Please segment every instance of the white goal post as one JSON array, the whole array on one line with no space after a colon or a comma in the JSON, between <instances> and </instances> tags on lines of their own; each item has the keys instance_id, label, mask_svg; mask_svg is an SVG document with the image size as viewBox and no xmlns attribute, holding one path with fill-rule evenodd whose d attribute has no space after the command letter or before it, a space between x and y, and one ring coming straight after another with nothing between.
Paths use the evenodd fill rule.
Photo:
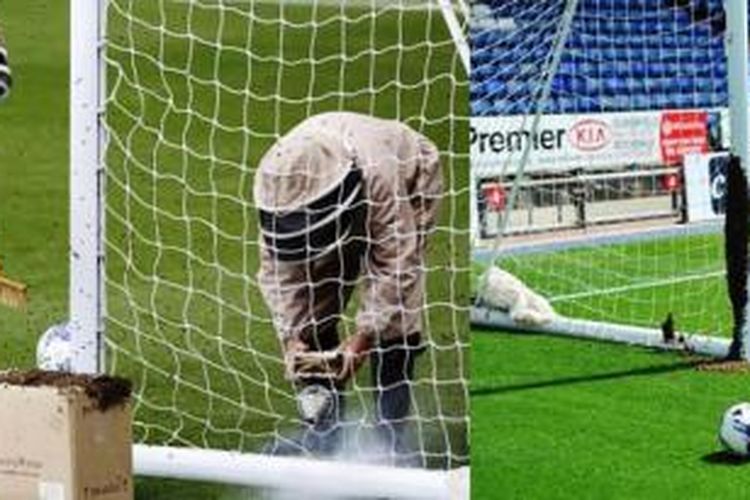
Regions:
<instances>
[{"instance_id":1,"label":"white goal post","mask_svg":"<svg viewBox=\"0 0 750 500\"><path fill-rule=\"evenodd\" d=\"M745 173L746 179L750 179L749 172L750 151L748 147L750 128L748 124L748 114L750 110L748 95L750 88L748 81L748 51L750 50L748 32L748 0L725 0L724 4L727 14L727 32L726 36L729 96L729 109L732 133L731 150L734 155L740 158L741 167ZM750 325L748 321L750 312L750 303L745 305L744 322L742 326L743 348L743 356L745 360L750 361ZM750 271L746 277L746 290L750 280Z\"/></svg>"},{"instance_id":2,"label":"white goal post","mask_svg":"<svg viewBox=\"0 0 750 500\"><path fill-rule=\"evenodd\" d=\"M732 154L739 158L744 172L748 164L748 1L704 2L563 0L532 5L511 0L504 2L479 2L477 27L473 30L472 103L472 208L484 210L472 216L473 259L478 268L497 264L551 302L560 315L548 324L532 326L515 324L504 312L477 301L472 313L472 324L501 330L516 329L690 351L723 358L729 351L732 322L728 294L723 215L718 207L706 220L687 217L693 178L688 177L685 155ZM741 324L745 347L744 358L750 360L748 306ZM696 141L673 139L674 131L692 127Z\"/></svg>"},{"instance_id":3,"label":"white goal post","mask_svg":"<svg viewBox=\"0 0 750 500\"><path fill-rule=\"evenodd\" d=\"M468 94L469 48L466 39L468 8L464 0L334 1L312 0L225 2L221 0L156 1L149 5L154 18L137 18L135 4L113 0L72 0L70 16L70 320L74 372L101 373L142 364L134 393L136 409L150 414L175 413L174 422L136 422L143 442L134 445L135 474L212 481L275 489L299 489L325 497L468 499L468 437L468 396L467 367L463 358L468 346L468 304L454 304L450 299L461 296L458 282L468 274L468 263L446 261L451 278L436 285L446 296L434 296L424 310L448 318L449 333L430 339L423 363L433 363L414 384L421 392L413 401L414 410L428 412L415 420L423 461L444 465L413 469L257 455L248 441L280 435L276 426L294 420L290 387L281 387L265 367L280 371L282 362L263 350L256 351L245 326L243 341L222 337L226 316L244 317L268 330L270 323L260 311L251 277L214 263L218 282L201 289L199 271L187 270L184 284L168 283L155 263L145 291L136 259L133 248L117 249L119 234L107 234L113 219L120 230L133 232L132 247L146 240L141 222L152 216L156 233L164 228L157 219L168 215L155 190L151 199L107 170L108 147L136 165L148 147L138 143L134 128L124 132L106 121L108 113L140 110L148 113L147 100L184 116L182 138L174 142L167 125L160 130L149 129L151 117L128 114L126 118L157 137L159 148L170 148L182 140L183 157L232 169L239 181L233 192L244 190L242 196L221 191L214 172L209 173L215 226L206 244L216 261L222 238L235 243L239 267L248 275L247 256L258 249L219 226L216 205L229 201L241 212L252 208L247 196L247 142L231 162L220 151L220 135L240 132L266 146L290 127L283 116L275 116L271 130L244 122L239 126L221 122L220 101L201 103L196 96L206 86L218 94L263 104L274 100L276 114L286 105L312 113L321 108L347 109L350 101L357 110L391 115L429 136L433 128L448 132L439 144L446 174L443 217L436 230L450 246L468 240L468 230L450 226L462 223L460 198L468 196L468 182L456 181L460 164L468 162L468 152L461 150L468 121L464 95ZM212 290L211 304L221 311L210 355L201 350L207 331L187 325L191 300L203 301ZM220 78L224 58L245 59L248 65L277 64L278 76L248 72L246 88L237 90ZM293 83L281 76L303 64L311 67L307 94L269 98L254 86L262 79L280 91ZM194 294L179 305L185 324L176 325L160 308L164 302L160 294L168 286L180 287L181 293ZM238 401L220 392L214 380L238 385L259 384L257 409L240 388ZM220 293L229 280L242 280L249 311L240 311ZM208 159L187 138L195 124L211 120ZM297 49L287 41L304 29L310 32L309 56L286 61L284 55ZM186 62L178 71L159 57L175 57L168 43L184 44ZM149 401L146 389L157 379L173 385L162 400ZM178 407L189 393L205 400L205 416ZM222 38L232 29L246 37L246 47L221 48ZM323 35L338 27L342 54L330 55ZM185 344L169 349L160 328L183 332ZM113 262L134 274L120 282L108 282L108 268ZM233 363L238 350L260 374L246 377ZM184 102L172 95L163 99L159 92L171 93L174 75L185 79ZM350 29L369 28L374 46L364 49ZM424 42L411 41L414 18L426 22ZM132 335L126 347L107 337L113 327ZM199 266L206 264L197 245L180 251ZM195 237L206 218L185 219L188 237ZM167 254L173 250L166 234L148 250ZM265 31L276 37L277 53L271 53L258 33ZM143 186L174 178L174 173L155 171ZM148 30L153 53L143 53L138 36ZM121 195L122 207L108 205L107 195L114 187ZM215 72L211 77L188 73L203 62ZM316 89L318 79L334 78L338 88ZM434 116L430 104L439 97L447 115ZM239 428L256 415L266 422L260 428ZM375 33L394 31L390 47L375 38ZM123 29L115 35L108 31L108 21L114 15ZM162 79L148 89L147 71L159 71ZM370 70L363 75L346 72L368 60ZM195 33L171 31L171 22L197 29ZM414 55L422 57L421 80L415 79ZM162 367L148 353L150 348L172 364ZM137 87L137 96L119 94L121 85ZM128 217L149 202L150 216ZM196 383L184 367L193 366L205 384ZM382 113L383 100L400 106L392 113ZM431 84L450 91L439 96L430 94ZM352 392L373 392L357 381ZM159 334L143 333L146 319ZM123 62L116 80L107 71ZM430 440L438 441L445 450L434 452ZM309 9L308 19L301 19L296 9ZM457 437L467 448L451 449ZM234 418L237 430L221 426ZM209 22L196 19L207 12L213 16ZM112 289L127 298L112 300ZM153 146L154 163L162 151ZM267 17L276 8L280 19ZM181 434L190 427L193 438ZM339 76L330 69L339 64ZM427 269L436 273L442 264ZM237 408L236 418L227 408Z\"/></svg>"},{"instance_id":4,"label":"white goal post","mask_svg":"<svg viewBox=\"0 0 750 500\"><path fill-rule=\"evenodd\" d=\"M275 457L214 450L202 450L138 445L134 449L134 465L136 472L145 476L208 481L275 489L282 489L290 495L297 494L305 498L348 498L359 496L367 498L392 498L422 500L453 500L469 498L469 468L465 467L446 472L403 468L388 468L364 464L322 461L318 462L297 458Z\"/></svg>"},{"instance_id":5,"label":"white goal post","mask_svg":"<svg viewBox=\"0 0 750 500\"><path fill-rule=\"evenodd\" d=\"M105 270L104 237L104 204L103 199L105 178L103 163L105 140L102 118L106 88L103 53L104 47L106 0L79 0L71 2L70 137L70 270L69 298L70 302L70 325L72 336L73 368L80 373L101 373L104 369L104 312L105 308L104 277Z\"/></svg>"}]
</instances>

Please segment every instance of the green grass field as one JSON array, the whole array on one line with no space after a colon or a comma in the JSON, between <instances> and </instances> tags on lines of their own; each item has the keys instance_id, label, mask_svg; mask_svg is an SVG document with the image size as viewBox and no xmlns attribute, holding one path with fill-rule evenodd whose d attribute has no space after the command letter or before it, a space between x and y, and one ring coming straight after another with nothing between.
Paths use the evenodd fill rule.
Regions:
<instances>
[{"instance_id":1,"label":"green grass field","mask_svg":"<svg viewBox=\"0 0 750 500\"><path fill-rule=\"evenodd\" d=\"M255 163L275 139L307 114L343 108L403 120L435 141L443 152L446 194L427 264L428 296L427 324L433 347L419 364L415 402L421 425L418 437L434 466L457 465L467 460L465 383L468 372L466 309L453 305L469 303L468 222L467 86L449 35L438 11L385 10L372 17L364 7L308 6L299 1L282 7L271 2L235 3L223 12L212 2L136 2L112 0L109 15L107 123L109 130L107 212L109 363L112 371L133 378L136 388L136 436L139 441L255 451L275 433L290 430L295 424L291 387L283 380L278 345L255 283L258 234L249 192ZM7 273L31 284L31 304L25 313L0 310L0 366L31 367L36 338L46 327L67 317L68 255L68 2L0 2L16 86L10 99L0 106L0 251ZM139 480L137 498L249 498L254 492L174 481ZM370 412L369 383L365 374L357 380L356 411Z\"/></svg>"},{"instance_id":2,"label":"green grass field","mask_svg":"<svg viewBox=\"0 0 750 500\"><path fill-rule=\"evenodd\" d=\"M473 359L472 386L472 491L475 498L584 499L745 498L750 464L722 459L716 435L720 415L732 402L750 399L750 375L696 371L687 357L619 345L529 335L474 331L472 337Z\"/></svg>"},{"instance_id":3,"label":"green grass field","mask_svg":"<svg viewBox=\"0 0 750 500\"><path fill-rule=\"evenodd\" d=\"M518 277L531 288L546 297L560 314L572 317L657 328L669 313L673 315L677 329L689 333L700 333L712 335L729 335L731 326L731 314L724 275L723 236L718 233L703 234L668 235L624 243L598 245L591 247L576 247L501 258L499 265ZM474 278L482 272L486 263L474 262Z\"/></svg>"},{"instance_id":4,"label":"green grass field","mask_svg":"<svg viewBox=\"0 0 750 500\"><path fill-rule=\"evenodd\" d=\"M472 491L476 498L578 499L744 498L750 463L726 460L715 437L722 412L734 402L750 399L750 374L698 371L694 359L682 354L658 352L636 347L524 333L498 332L475 329L472 333ZM501 263L551 299L558 312L584 318L638 324L656 328L671 311L680 330L727 336L731 325L722 267L722 241L720 235L704 235L574 250L507 259ZM475 263L475 274L482 269Z\"/></svg>"}]
</instances>

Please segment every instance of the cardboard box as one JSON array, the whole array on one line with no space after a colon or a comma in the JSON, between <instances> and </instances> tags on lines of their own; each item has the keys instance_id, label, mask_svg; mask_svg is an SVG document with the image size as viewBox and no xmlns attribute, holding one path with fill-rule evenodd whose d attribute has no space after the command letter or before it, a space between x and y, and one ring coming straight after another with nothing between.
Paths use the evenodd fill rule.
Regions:
<instances>
[{"instance_id":1,"label":"cardboard box","mask_svg":"<svg viewBox=\"0 0 750 500\"><path fill-rule=\"evenodd\" d=\"M20 385L15 379L9 383L0 375L0 500L133 500L131 416L129 396L107 396L88 385L95 379L67 375L69 380L40 381L37 373L36 383L30 384L22 376Z\"/></svg>"}]
</instances>

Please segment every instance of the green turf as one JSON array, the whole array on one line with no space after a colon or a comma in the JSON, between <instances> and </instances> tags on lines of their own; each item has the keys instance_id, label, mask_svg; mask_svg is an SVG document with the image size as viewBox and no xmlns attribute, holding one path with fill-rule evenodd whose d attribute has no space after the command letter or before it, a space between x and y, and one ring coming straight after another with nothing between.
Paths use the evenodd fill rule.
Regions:
<instances>
[{"instance_id":1,"label":"green turf","mask_svg":"<svg viewBox=\"0 0 750 500\"><path fill-rule=\"evenodd\" d=\"M530 335L472 331L472 493L475 498L584 499L745 498L750 463L727 460L721 453L716 436L720 415L731 403L750 399L750 375L696 371L685 356L613 344Z\"/></svg>"},{"instance_id":2,"label":"green turf","mask_svg":"<svg viewBox=\"0 0 750 500\"><path fill-rule=\"evenodd\" d=\"M523 333L472 331L472 490L476 498L579 499L743 498L749 465L725 460L715 437L721 412L734 402L749 399L750 375L698 372L684 355L650 351L642 348ZM723 237L718 234L661 238L500 258L498 264L550 300L558 313L572 317L655 328L671 313L680 331L726 336L731 332L731 313L724 274ZM474 286L485 265L473 263Z\"/></svg>"},{"instance_id":3,"label":"green turf","mask_svg":"<svg viewBox=\"0 0 750 500\"><path fill-rule=\"evenodd\" d=\"M678 330L686 332L725 336L731 334L731 312L724 273L723 234L716 234L665 236L625 243L609 244L500 258L498 264L518 277L530 287L548 299L560 315L593 320L657 328L671 312ZM474 280L484 270L484 265L474 263Z\"/></svg>"},{"instance_id":4,"label":"green turf","mask_svg":"<svg viewBox=\"0 0 750 500\"><path fill-rule=\"evenodd\" d=\"M266 3L236 3L222 16L211 2L138 2L110 1L108 122L112 132L108 157L108 243L110 367L134 378L138 396L136 438L150 442L255 450L276 430L284 431L294 425L290 385L282 379L278 346L254 281L257 264L256 226L249 193L255 162L276 137L309 113L342 108L402 119L434 140L444 153L446 195L428 260L429 334L436 347L420 362L415 404L424 424L420 431L435 465L445 465L446 450L458 464L467 458L464 380L468 371L466 311L453 305L468 302L468 212L467 125L465 117L468 109L464 76L445 25L437 12L387 10L374 18L361 8L285 6ZM0 2L16 85L10 100L0 105L0 252L8 273L30 283L32 300L27 313L0 310L0 366L31 367L36 336L51 324L66 318L68 275L68 15L66 2ZM253 496L245 491L168 481L140 480L138 498L227 498ZM369 412L368 378L362 375L358 407Z\"/></svg>"}]
</instances>

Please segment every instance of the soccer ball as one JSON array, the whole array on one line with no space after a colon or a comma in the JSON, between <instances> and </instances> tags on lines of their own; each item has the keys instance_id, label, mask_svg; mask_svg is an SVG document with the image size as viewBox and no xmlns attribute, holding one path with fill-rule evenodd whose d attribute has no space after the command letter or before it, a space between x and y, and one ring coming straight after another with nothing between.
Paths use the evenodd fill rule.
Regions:
<instances>
[{"instance_id":1,"label":"soccer ball","mask_svg":"<svg viewBox=\"0 0 750 500\"><path fill-rule=\"evenodd\" d=\"M725 412L722 420L719 432L719 439L724 446L730 451L738 455L746 456L750 456L750 403L744 402L733 405Z\"/></svg>"},{"instance_id":2,"label":"soccer ball","mask_svg":"<svg viewBox=\"0 0 750 500\"><path fill-rule=\"evenodd\" d=\"M71 333L67 323L54 325L47 330L40 338L37 344L36 358L37 360L37 367L43 370L52 371L71 372L72 366Z\"/></svg>"}]
</instances>

